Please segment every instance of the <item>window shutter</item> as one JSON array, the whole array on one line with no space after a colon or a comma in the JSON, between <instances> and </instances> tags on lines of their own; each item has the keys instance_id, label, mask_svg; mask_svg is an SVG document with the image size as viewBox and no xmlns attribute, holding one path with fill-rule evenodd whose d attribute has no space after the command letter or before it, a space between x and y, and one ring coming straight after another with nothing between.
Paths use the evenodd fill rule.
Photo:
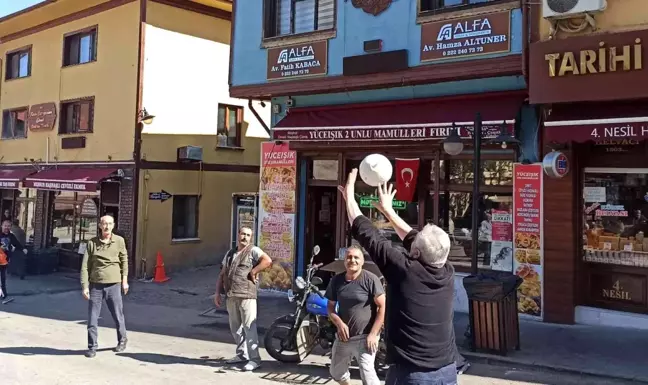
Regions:
<instances>
[{"instance_id":1,"label":"window shutter","mask_svg":"<svg viewBox=\"0 0 648 385\"><path fill-rule=\"evenodd\" d=\"M330 29L334 28L335 14L335 0L319 0L318 9L318 30L323 30Z\"/></svg>"},{"instance_id":2,"label":"window shutter","mask_svg":"<svg viewBox=\"0 0 648 385\"><path fill-rule=\"evenodd\" d=\"M295 3L295 29L294 33L301 33L310 32L314 31L315 27L315 0L302 0Z\"/></svg>"}]
</instances>

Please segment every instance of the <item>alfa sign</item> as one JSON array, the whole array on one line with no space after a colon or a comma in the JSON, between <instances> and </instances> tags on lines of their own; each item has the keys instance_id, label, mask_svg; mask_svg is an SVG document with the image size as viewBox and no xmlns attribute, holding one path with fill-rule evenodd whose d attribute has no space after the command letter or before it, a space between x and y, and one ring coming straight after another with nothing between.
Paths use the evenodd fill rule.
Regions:
<instances>
[{"instance_id":1,"label":"alfa sign","mask_svg":"<svg viewBox=\"0 0 648 385\"><path fill-rule=\"evenodd\" d=\"M267 79L271 80L286 79L322 75L327 73L328 40L322 41L268 49L267 54Z\"/></svg>"},{"instance_id":2,"label":"alfa sign","mask_svg":"<svg viewBox=\"0 0 648 385\"><path fill-rule=\"evenodd\" d=\"M490 14L466 17L450 21L442 21L423 24L421 28L421 61L436 61L457 58L476 56L510 51L510 39L511 35L510 26L511 15L510 10Z\"/></svg>"}]
</instances>

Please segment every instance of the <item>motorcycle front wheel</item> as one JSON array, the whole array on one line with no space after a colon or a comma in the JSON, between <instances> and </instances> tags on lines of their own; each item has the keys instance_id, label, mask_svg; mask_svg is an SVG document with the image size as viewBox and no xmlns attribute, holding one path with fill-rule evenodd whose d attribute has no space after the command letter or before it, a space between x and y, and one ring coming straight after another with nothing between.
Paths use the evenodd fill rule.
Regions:
<instances>
[{"instance_id":1,"label":"motorcycle front wheel","mask_svg":"<svg viewBox=\"0 0 648 385\"><path fill-rule=\"evenodd\" d=\"M277 361L287 363L299 363L300 361L299 355L296 348L296 340L289 338L293 324L292 319L287 318L283 318L275 321L269 328L265 334L264 339L265 348L268 354Z\"/></svg>"}]
</instances>

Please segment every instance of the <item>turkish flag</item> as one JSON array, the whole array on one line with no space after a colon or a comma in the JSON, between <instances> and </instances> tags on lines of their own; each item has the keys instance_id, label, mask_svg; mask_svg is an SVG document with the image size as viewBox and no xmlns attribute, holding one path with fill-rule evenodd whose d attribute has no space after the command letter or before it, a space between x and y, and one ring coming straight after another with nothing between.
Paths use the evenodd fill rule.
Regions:
<instances>
[{"instance_id":1,"label":"turkish flag","mask_svg":"<svg viewBox=\"0 0 648 385\"><path fill-rule=\"evenodd\" d=\"M397 158L395 166L396 170L396 188L397 192L395 198L402 201L411 202L413 201L416 189L420 160L418 158L414 159L401 159Z\"/></svg>"}]
</instances>

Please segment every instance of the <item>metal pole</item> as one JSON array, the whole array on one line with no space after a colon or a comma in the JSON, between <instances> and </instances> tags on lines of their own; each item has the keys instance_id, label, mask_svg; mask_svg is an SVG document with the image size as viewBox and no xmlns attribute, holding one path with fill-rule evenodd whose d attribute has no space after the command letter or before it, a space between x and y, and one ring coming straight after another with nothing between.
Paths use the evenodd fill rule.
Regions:
<instances>
[{"instance_id":1,"label":"metal pole","mask_svg":"<svg viewBox=\"0 0 648 385\"><path fill-rule=\"evenodd\" d=\"M473 136L474 157L473 162L474 177L472 199L472 249L471 272L474 276L478 273L478 249L479 225L479 209L480 169L480 153L482 129L482 120L481 115L478 111L475 118Z\"/></svg>"}]
</instances>

